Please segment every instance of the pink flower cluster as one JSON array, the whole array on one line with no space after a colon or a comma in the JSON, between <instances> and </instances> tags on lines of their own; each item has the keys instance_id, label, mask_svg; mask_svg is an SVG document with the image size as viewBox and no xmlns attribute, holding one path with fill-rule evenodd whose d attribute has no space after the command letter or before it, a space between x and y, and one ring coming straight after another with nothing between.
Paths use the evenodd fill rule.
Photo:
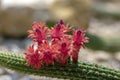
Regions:
<instances>
[{"instance_id":1,"label":"pink flower cluster","mask_svg":"<svg viewBox=\"0 0 120 80\"><path fill-rule=\"evenodd\" d=\"M27 65L29 66L33 66L31 67L39 69L44 65L54 65L55 62L59 63L63 65L66 65L69 59L73 61L73 62L77 62L78 61L78 57L79 49L82 47L84 47L84 43L89 41L87 37L85 37L85 31L84 31L80 29L74 30L76 29L71 29L68 24L66 26L62 20L59 20L61 21L57 24L53 26L55 27L49 29L46 25L45 23L38 23L34 22L32 26L33 30L28 30L29 34L28 38L29 37L33 39L34 44L29 47L27 52L23 53L25 54L25 60L27 61ZM68 32L72 32L72 35L69 35Z\"/></svg>"}]
</instances>

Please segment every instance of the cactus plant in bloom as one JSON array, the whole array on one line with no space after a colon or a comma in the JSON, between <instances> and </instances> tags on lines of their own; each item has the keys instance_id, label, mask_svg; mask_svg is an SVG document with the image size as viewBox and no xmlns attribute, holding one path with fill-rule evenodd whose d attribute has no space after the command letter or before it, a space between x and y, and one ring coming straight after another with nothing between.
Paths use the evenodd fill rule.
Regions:
<instances>
[{"instance_id":1,"label":"cactus plant in bloom","mask_svg":"<svg viewBox=\"0 0 120 80\"><path fill-rule=\"evenodd\" d=\"M43 76L60 78L74 80L116 80L120 80L120 71L118 70L110 69L106 67L100 66L99 65L82 62L78 62L78 56L80 48L83 47L84 49L84 43L87 43L89 39L86 37L85 36L85 31L78 29L77 30L70 28L68 24L66 26L62 20L60 20L60 22L56 24L55 24L53 28L49 28L44 24L46 23L33 23L32 28L32 30L28 30L29 36L27 36L33 39L33 44L29 46L27 50L24 54L20 55L13 54L9 53L1 53L0 56L0 65L1 65L14 70L30 74ZM67 33L72 32L72 35L71 35Z\"/></svg>"},{"instance_id":2,"label":"cactus plant in bloom","mask_svg":"<svg viewBox=\"0 0 120 80\"><path fill-rule=\"evenodd\" d=\"M68 60L72 60L69 62L75 62L75 64L78 60L78 56L79 50L81 47L84 47L84 43L89 41L87 37L85 37L85 31L84 31L80 29L74 30L75 29L70 29L68 23L66 26L62 20L60 20L60 22L55 25L54 26L54 27L50 29L47 27L46 27L45 23L33 23L33 27L32 25L33 30L28 30L29 36L31 38L33 38L33 45L29 47L27 52L23 53L25 54L25 60L27 61L27 65L32 67L35 68L42 68L40 67L44 65L46 66L50 65L54 65L54 63L58 63L64 66L65 65L68 63ZM68 32L71 31L73 32L73 35L68 35Z\"/></svg>"}]
</instances>

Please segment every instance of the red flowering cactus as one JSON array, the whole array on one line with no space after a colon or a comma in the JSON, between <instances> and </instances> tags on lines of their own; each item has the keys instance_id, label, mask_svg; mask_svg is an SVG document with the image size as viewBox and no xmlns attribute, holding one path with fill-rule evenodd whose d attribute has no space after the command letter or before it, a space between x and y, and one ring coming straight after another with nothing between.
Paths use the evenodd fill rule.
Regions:
<instances>
[{"instance_id":1,"label":"red flowering cactus","mask_svg":"<svg viewBox=\"0 0 120 80\"><path fill-rule=\"evenodd\" d=\"M28 38L29 37L34 39L33 40L34 44L28 48L28 51L24 53L25 55L25 60L27 61L27 65L32 67L35 68L39 69L40 68L44 65L48 66L49 65L54 65L55 61L57 63L63 64L61 65L65 65L67 64L69 59L72 60L70 59L71 57L73 62L77 62L78 61L78 57L79 49L82 47L84 47L84 43L88 42L88 38L86 37L85 36L85 31L84 31L80 29L76 30L72 29L73 33L72 34L74 35L69 35L68 33L71 29L70 30L68 23L66 26L63 21L64 20L60 20L60 22L58 24L54 25L54 27L50 29L47 28L45 24L46 23L32 23L34 24L32 26L33 30L28 30L29 34ZM36 50L35 48L36 46Z\"/></svg>"}]
</instances>

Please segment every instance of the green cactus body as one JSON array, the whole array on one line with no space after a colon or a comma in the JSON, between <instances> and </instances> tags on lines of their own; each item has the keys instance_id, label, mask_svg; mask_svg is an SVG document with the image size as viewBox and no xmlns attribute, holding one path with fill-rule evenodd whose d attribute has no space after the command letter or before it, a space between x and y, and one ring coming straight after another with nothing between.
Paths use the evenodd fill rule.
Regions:
<instances>
[{"instance_id":1,"label":"green cactus body","mask_svg":"<svg viewBox=\"0 0 120 80\"><path fill-rule=\"evenodd\" d=\"M43 66L42 69L35 69L29 66L26 66L26 60L25 62L24 57L25 56L16 54L8 53L0 53L0 65L10 69L25 73L35 75L44 76L56 78L60 78L74 80L82 80L80 79L85 80L120 80L120 71L118 70L110 69L106 67L101 66L94 64L87 63L83 62L79 62L78 64L70 63L66 64L68 65L62 66L58 64L53 65L55 66L50 65L48 66Z\"/></svg>"}]
</instances>

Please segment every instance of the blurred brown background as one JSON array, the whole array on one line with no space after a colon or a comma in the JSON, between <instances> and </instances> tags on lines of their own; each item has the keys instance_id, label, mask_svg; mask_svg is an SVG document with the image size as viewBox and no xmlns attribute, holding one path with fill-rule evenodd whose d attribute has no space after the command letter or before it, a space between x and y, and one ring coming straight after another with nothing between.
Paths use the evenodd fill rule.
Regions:
<instances>
[{"instance_id":1,"label":"blurred brown background","mask_svg":"<svg viewBox=\"0 0 120 80\"><path fill-rule=\"evenodd\" d=\"M68 23L76 28L80 27L81 28L86 30L87 31L87 35L90 39L90 43L86 44L87 49L81 49L79 57L80 62L81 61L88 61L92 63L97 63L97 64L106 66L111 68L120 69L120 8L120 0L18 0L0 0L0 51L11 51L15 53L21 53L25 52L25 49L31 44L31 40L27 38L27 33L26 31L31 28L31 24L35 21L40 22L42 21L47 22L47 25L50 26L62 19L67 23ZM52 78L42 77L27 75L12 71L1 67L0 70L0 80L53 80Z\"/></svg>"}]
</instances>

